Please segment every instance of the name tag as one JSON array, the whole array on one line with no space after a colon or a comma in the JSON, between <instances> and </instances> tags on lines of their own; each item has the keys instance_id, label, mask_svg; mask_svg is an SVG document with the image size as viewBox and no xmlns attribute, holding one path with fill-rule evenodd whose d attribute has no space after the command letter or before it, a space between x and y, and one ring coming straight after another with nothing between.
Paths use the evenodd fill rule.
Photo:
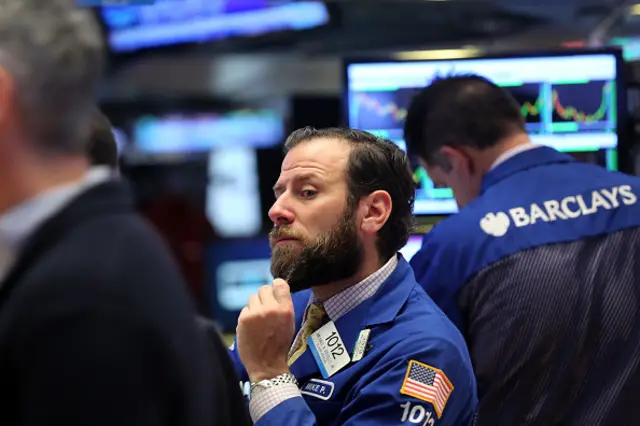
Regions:
<instances>
[{"instance_id":1,"label":"name tag","mask_svg":"<svg viewBox=\"0 0 640 426\"><path fill-rule=\"evenodd\" d=\"M325 379L330 377L337 372L350 363L350 356L333 322L329 322L314 333L308 339L308 345L317 363L322 375Z\"/></svg>"},{"instance_id":2,"label":"name tag","mask_svg":"<svg viewBox=\"0 0 640 426\"><path fill-rule=\"evenodd\" d=\"M353 352L352 358L352 362L360 361L363 357L366 350L369 337L370 333L370 329L363 329L360 333L355 345Z\"/></svg>"},{"instance_id":3,"label":"name tag","mask_svg":"<svg viewBox=\"0 0 640 426\"><path fill-rule=\"evenodd\" d=\"M300 389L302 394L311 396L325 401L330 399L333 393L334 389L334 384L330 382L322 380L316 379L311 379Z\"/></svg>"}]
</instances>

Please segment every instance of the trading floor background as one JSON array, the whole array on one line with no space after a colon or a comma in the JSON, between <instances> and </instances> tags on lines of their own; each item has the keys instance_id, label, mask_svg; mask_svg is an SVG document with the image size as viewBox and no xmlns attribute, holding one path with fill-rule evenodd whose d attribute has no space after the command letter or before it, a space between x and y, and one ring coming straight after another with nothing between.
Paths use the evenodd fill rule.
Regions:
<instances>
[{"instance_id":1,"label":"trading floor background","mask_svg":"<svg viewBox=\"0 0 640 426\"><path fill-rule=\"evenodd\" d=\"M347 125L383 135L403 147L402 127L410 97L436 75L471 72L483 75L509 90L519 102L532 140L572 154L579 160L630 173L639 171L636 123L640 112L639 69L640 45L639 6L572 0L565 2L538 0L534 9L508 1L391 2L241 1L156 0L153 4L140 6L96 7L110 51L110 71L100 96L100 106L112 121L119 145L123 174L132 184L139 208L162 233L177 258L201 313L213 319L225 333L233 333L238 313L257 287L270 282L267 212L273 200L271 188L279 173L283 140L291 130L305 126L321 127ZM436 187L421 168L415 164L417 229L402 253L408 258L417 250L428 227L457 210L450 188Z\"/></svg>"}]
</instances>

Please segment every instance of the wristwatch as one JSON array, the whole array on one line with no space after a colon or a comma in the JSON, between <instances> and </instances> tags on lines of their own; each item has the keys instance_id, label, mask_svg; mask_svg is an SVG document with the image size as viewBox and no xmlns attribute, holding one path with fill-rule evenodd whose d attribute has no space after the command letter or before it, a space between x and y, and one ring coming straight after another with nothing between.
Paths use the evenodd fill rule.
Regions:
<instances>
[{"instance_id":1,"label":"wristwatch","mask_svg":"<svg viewBox=\"0 0 640 426\"><path fill-rule=\"evenodd\" d=\"M250 388L250 392L253 392L255 388L269 388L284 384L292 383L298 386L298 382L294 375L290 373L286 373L273 377L275 378L259 381L260 382L251 383Z\"/></svg>"}]
</instances>

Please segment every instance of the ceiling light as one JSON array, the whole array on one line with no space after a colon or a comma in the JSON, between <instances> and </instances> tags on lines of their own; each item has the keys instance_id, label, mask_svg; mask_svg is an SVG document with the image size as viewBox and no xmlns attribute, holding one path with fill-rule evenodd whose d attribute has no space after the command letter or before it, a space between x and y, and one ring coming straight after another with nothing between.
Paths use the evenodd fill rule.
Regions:
<instances>
[{"instance_id":1,"label":"ceiling light","mask_svg":"<svg viewBox=\"0 0 640 426\"><path fill-rule=\"evenodd\" d=\"M455 49L427 50L419 51L397 52L394 56L401 60L431 60L454 59L469 58L478 56L482 53L480 49L472 47L467 47L469 48Z\"/></svg>"}]
</instances>

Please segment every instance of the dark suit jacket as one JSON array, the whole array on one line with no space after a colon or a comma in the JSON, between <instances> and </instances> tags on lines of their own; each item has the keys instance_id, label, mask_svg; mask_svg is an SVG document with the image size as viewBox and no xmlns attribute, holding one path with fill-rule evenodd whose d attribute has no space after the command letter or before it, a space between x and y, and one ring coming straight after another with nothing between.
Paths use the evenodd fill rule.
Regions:
<instances>
[{"instance_id":1,"label":"dark suit jacket","mask_svg":"<svg viewBox=\"0 0 640 426\"><path fill-rule=\"evenodd\" d=\"M214 371L219 371L218 375L225 374L233 374L235 378L235 367L223 342L220 334L214 322L204 317L199 316L197 320L199 327L207 336L210 358L215 364L213 365ZM234 382L227 381L224 385L227 385L227 389L223 389L221 384L219 389L224 395L220 397L230 409L226 412L234 416L224 420L231 421L234 426L248 426L252 424L245 400L240 387L241 383L237 377Z\"/></svg>"},{"instance_id":2,"label":"dark suit jacket","mask_svg":"<svg viewBox=\"0 0 640 426\"><path fill-rule=\"evenodd\" d=\"M208 353L203 333L194 323L194 310L185 290L185 284L161 240L142 219L135 214L129 193L120 182L108 182L92 188L39 228L27 242L16 264L0 288L0 426L195 426L234 425L225 392L230 382L237 386L237 380L230 371L216 366L215 354Z\"/></svg>"}]
</instances>

